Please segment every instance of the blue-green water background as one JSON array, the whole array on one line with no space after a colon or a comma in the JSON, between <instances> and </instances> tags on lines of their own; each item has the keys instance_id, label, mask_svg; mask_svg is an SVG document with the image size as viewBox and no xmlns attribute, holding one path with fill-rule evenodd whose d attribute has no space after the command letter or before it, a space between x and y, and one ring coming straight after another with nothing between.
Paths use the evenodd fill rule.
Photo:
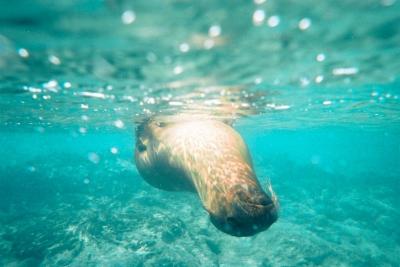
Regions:
<instances>
[{"instance_id":1,"label":"blue-green water background","mask_svg":"<svg viewBox=\"0 0 400 267\"><path fill-rule=\"evenodd\" d=\"M0 1L0 265L13 266L400 266L400 138L399 78L400 62L400 2L391 0L373 1L234 1L66 1ZM248 238L231 237L219 231L210 223L207 214L194 194L164 192L151 187L140 178L133 161L134 131L136 122L153 113L175 113L183 111L212 114L220 108L220 97L236 105L234 127L240 132L248 144L259 179L265 186L269 177L280 200L280 218L269 230ZM257 10L263 10L266 18L253 20ZM136 17L131 22L122 16L127 10ZM221 30L217 37L209 31L213 25Z\"/></svg>"}]
</instances>

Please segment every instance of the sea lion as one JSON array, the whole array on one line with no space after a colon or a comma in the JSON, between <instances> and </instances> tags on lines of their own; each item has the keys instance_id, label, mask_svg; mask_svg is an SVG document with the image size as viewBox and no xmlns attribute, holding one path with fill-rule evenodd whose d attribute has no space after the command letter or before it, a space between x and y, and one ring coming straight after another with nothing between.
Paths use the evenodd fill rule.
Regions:
<instances>
[{"instance_id":1,"label":"sea lion","mask_svg":"<svg viewBox=\"0 0 400 267\"><path fill-rule=\"evenodd\" d=\"M175 116L167 118L153 117L140 124L136 132L136 138L135 159L137 168L144 179L151 185L160 189L172 191L179 191L183 190L197 193L204 207L210 215L211 222L220 230L234 236L250 236L265 230L278 219L277 202L274 193L270 196L263 191L254 171L247 147L240 135L229 125L221 121L204 118L191 118Z\"/></svg>"}]
</instances>

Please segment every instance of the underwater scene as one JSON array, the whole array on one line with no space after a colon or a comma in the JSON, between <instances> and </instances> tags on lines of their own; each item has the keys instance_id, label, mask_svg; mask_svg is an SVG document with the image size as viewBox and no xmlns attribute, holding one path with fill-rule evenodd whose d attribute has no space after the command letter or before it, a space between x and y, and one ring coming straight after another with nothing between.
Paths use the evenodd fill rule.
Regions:
<instances>
[{"instance_id":1,"label":"underwater scene","mask_svg":"<svg viewBox=\"0 0 400 267\"><path fill-rule=\"evenodd\" d=\"M265 0L198 0L0 0L0 266L364 266L400 266L400 0L327 0L323 1ZM267 209L268 222L251 215ZM185 136L178 127L188 122ZM234 182L243 176L243 183ZM184 122L176 116L184 116Z\"/></svg>"}]
</instances>

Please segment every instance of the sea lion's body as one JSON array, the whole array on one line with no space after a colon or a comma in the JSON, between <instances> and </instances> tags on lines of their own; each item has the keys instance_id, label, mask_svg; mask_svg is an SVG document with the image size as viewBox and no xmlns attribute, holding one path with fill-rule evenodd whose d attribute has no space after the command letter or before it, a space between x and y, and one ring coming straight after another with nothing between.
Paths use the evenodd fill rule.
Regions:
<instances>
[{"instance_id":1,"label":"sea lion's body","mask_svg":"<svg viewBox=\"0 0 400 267\"><path fill-rule=\"evenodd\" d=\"M237 236L250 235L265 229L277 219L276 205L262 190L254 172L250 156L246 145L240 135L230 126L220 121L205 119L188 120L176 118L166 122L160 119L153 118L140 125L137 131L137 142L135 154L136 165L143 178L150 184L163 190L178 191L183 190L197 192L205 209L209 212L213 223L223 231Z\"/></svg>"}]
</instances>

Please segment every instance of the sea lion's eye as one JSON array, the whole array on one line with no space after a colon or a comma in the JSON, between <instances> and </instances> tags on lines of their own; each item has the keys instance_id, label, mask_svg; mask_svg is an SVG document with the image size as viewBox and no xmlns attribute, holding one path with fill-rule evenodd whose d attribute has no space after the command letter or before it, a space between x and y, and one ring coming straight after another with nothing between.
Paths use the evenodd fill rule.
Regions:
<instances>
[{"instance_id":1,"label":"sea lion's eye","mask_svg":"<svg viewBox=\"0 0 400 267\"><path fill-rule=\"evenodd\" d=\"M166 123L164 122L156 122L156 124L158 127L162 127L161 128L166 126Z\"/></svg>"}]
</instances>

